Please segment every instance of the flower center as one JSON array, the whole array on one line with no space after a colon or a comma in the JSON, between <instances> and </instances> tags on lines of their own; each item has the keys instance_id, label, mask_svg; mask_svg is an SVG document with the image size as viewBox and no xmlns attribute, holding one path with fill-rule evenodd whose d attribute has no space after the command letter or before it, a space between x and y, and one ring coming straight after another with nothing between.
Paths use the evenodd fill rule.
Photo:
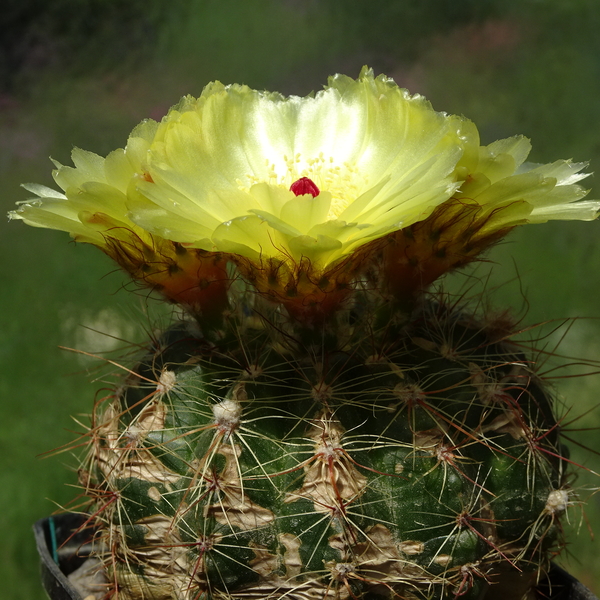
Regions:
<instances>
[{"instance_id":1,"label":"flower center","mask_svg":"<svg viewBox=\"0 0 600 600\"><path fill-rule=\"evenodd\" d=\"M321 193L318 187L309 177L302 177L291 184L290 189L296 196L310 194L314 197L318 196Z\"/></svg>"}]
</instances>

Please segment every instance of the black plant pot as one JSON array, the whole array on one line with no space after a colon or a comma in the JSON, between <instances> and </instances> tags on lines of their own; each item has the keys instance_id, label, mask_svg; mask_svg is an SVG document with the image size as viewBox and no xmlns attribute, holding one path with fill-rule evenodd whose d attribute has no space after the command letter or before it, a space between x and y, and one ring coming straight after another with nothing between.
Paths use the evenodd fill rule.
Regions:
<instances>
[{"instance_id":1,"label":"black plant pot","mask_svg":"<svg viewBox=\"0 0 600 600\"><path fill-rule=\"evenodd\" d=\"M87 516L74 513L67 513L39 520L33 527L41 563L41 575L43 586L51 600L83 600L82 596L70 582L67 576L80 568L90 555L94 529L86 525ZM536 589L538 600L599 600L590 590L556 564L553 564L549 572Z\"/></svg>"},{"instance_id":2,"label":"black plant pot","mask_svg":"<svg viewBox=\"0 0 600 600\"><path fill-rule=\"evenodd\" d=\"M76 513L65 513L37 521L33 527L37 548L40 558L40 567L42 584L50 600L83 600L82 594L72 585L67 576L80 568L90 555L92 548L91 540L94 536L94 528L85 526L88 516Z\"/></svg>"}]
</instances>

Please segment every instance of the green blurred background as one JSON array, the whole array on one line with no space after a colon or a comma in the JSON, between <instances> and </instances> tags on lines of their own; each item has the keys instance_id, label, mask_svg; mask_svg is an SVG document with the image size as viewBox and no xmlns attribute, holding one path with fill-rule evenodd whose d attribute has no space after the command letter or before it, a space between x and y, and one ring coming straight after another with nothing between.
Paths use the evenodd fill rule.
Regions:
<instances>
[{"instance_id":1,"label":"green blurred background","mask_svg":"<svg viewBox=\"0 0 600 600\"><path fill-rule=\"evenodd\" d=\"M321 88L328 75L339 71L355 77L364 63L394 78L400 85L428 96L436 109L466 115L478 123L484 143L522 132L533 140L532 160L545 163L561 157L590 162L593 171L600 163L600 3L595 0L279 0L4 0L0 22L0 168L2 209L6 211L28 195L18 184L31 181L52 185L49 155L66 164L73 145L103 154L123 145L131 128L144 117L160 118L184 93L199 94L206 83L214 79L302 95ZM0 341L0 580L7 600L35 600L45 598L37 579L37 559L30 525L76 497L74 459L70 453L44 459L37 456L74 439L81 428L70 416L85 421L97 390L114 381L113 373L97 370L98 361L57 349L62 345L95 353L127 351L125 341L142 341L147 330L166 320L165 311L142 294L127 292L127 279L96 249L70 243L67 234L2 223ZM562 334L551 331L561 318L586 317L574 321L558 352L586 358L590 366L553 371L569 436L599 451L600 410L596 409L598 378L568 376L595 369L600 357L600 223L590 223L555 223L524 228L492 251L477 271L497 307L512 307L522 318L523 326L549 320L539 345L551 352ZM568 548L562 562L580 579L600 594L600 552L588 529L600 530L600 501L593 495L584 509L576 506L569 511ZM600 471L600 457L571 443L573 460ZM585 473L572 483L582 498L590 496L600 479ZM452 276L448 286L471 285L475 279ZM591 197L600 198L600 186L590 177Z\"/></svg>"}]
</instances>

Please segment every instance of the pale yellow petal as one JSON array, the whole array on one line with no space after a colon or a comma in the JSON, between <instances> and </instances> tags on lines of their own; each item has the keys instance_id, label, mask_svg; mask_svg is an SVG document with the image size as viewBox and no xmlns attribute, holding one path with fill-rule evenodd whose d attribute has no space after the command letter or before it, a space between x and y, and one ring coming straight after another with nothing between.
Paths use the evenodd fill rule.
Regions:
<instances>
[{"instance_id":1,"label":"pale yellow petal","mask_svg":"<svg viewBox=\"0 0 600 600\"><path fill-rule=\"evenodd\" d=\"M36 194L37 198L30 201L35 202L40 202L44 198L66 199L66 196L62 193L41 184L30 183L28 184L21 184L21 187L32 193Z\"/></svg>"},{"instance_id":2,"label":"pale yellow petal","mask_svg":"<svg viewBox=\"0 0 600 600\"><path fill-rule=\"evenodd\" d=\"M108 184L123 192L127 190L130 180L136 173L126 155L126 151L122 149L118 149L108 154L104 162L104 170L106 181Z\"/></svg>"},{"instance_id":3,"label":"pale yellow petal","mask_svg":"<svg viewBox=\"0 0 600 600\"><path fill-rule=\"evenodd\" d=\"M73 237L80 241L100 245L104 245L104 239L102 235L87 226L80 221L78 212L74 210L72 206L62 200L57 200L49 197L44 203L43 207L36 205L23 205L16 211L9 213L9 218L13 219L20 220L31 226L60 230L67 232Z\"/></svg>"},{"instance_id":4,"label":"pale yellow petal","mask_svg":"<svg viewBox=\"0 0 600 600\"><path fill-rule=\"evenodd\" d=\"M253 210L252 206L256 207L256 211L264 211L272 215L279 217L283 206L295 196L289 190L282 186L276 185L270 185L265 182L261 182L252 186L249 190L252 200L252 205L248 210Z\"/></svg>"},{"instance_id":5,"label":"pale yellow petal","mask_svg":"<svg viewBox=\"0 0 600 600\"><path fill-rule=\"evenodd\" d=\"M287 240L278 232L270 227L267 222L254 215L237 218L222 224L216 229L212 238L217 250L236 253L253 258L273 256L288 256Z\"/></svg>"},{"instance_id":6,"label":"pale yellow petal","mask_svg":"<svg viewBox=\"0 0 600 600\"><path fill-rule=\"evenodd\" d=\"M551 220L581 220L588 221L595 220L598 216L600 212L600 202L596 201L581 201L568 204L561 204L537 208L532 211L530 218L530 223L542 223Z\"/></svg>"},{"instance_id":7,"label":"pale yellow petal","mask_svg":"<svg viewBox=\"0 0 600 600\"><path fill-rule=\"evenodd\" d=\"M325 191L314 197L309 194L297 196L292 198L281 207L281 220L287 223L293 224L296 229L305 234L317 223L322 223L327 221L331 203L331 194Z\"/></svg>"},{"instance_id":8,"label":"pale yellow petal","mask_svg":"<svg viewBox=\"0 0 600 600\"><path fill-rule=\"evenodd\" d=\"M530 140L523 136L512 136L514 137L498 140L488 145L486 148L488 154L493 157L505 154L510 155L514 161L515 168L517 168L525 161L531 150L531 145Z\"/></svg>"},{"instance_id":9,"label":"pale yellow petal","mask_svg":"<svg viewBox=\"0 0 600 600\"><path fill-rule=\"evenodd\" d=\"M340 241L336 240L320 235L315 238L305 235L290 239L289 245L293 258L298 262L303 259L309 259L314 266L321 267L331 261L331 257L339 255L342 245Z\"/></svg>"},{"instance_id":10,"label":"pale yellow petal","mask_svg":"<svg viewBox=\"0 0 600 600\"><path fill-rule=\"evenodd\" d=\"M590 176L590 174L581 171L588 166L588 163L576 163L566 160L559 160L552 163L542 165L527 163L523 165L518 172L534 172L545 177L551 177L556 179L558 185L569 185L577 182Z\"/></svg>"}]
</instances>

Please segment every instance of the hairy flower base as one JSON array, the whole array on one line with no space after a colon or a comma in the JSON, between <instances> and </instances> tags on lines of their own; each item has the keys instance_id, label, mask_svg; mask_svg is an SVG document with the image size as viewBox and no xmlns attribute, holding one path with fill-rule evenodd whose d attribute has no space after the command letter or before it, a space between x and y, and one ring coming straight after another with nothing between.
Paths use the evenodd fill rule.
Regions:
<instances>
[{"instance_id":1,"label":"hairy flower base","mask_svg":"<svg viewBox=\"0 0 600 600\"><path fill-rule=\"evenodd\" d=\"M129 240L106 237L106 245L103 250L133 277L137 283L159 292L169 300L182 305L200 318L220 315L227 305L227 295L231 280L227 270L227 258L219 253L212 253L197 249L188 249L175 242L153 237L150 245L139 237L133 231L129 231Z\"/></svg>"},{"instance_id":2,"label":"hairy flower base","mask_svg":"<svg viewBox=\"0 0 600 600\"><path fill-rule=\"evenodd\" d=\"M308 325L318 324L330 317L340 308L355 288L356 278L370 261L370 254L360 249L326 270L316 269L308 258L294 264L287 261L270 258L258 264L250 259L234 255L230 257L237 267L242 277L252 285L260 295L275 303L282 304L293 319Z\"/></svg>"},{"instance_id":3,"label":"hairy flower base","mask_svg":"<svg viewBox=\"0 0 600 600\"><path fill-rule=\"evenodd\" d=\"M455 199L451 199L437 208L429 218L389 235L382 254L384 276L388 289L396 298L408 300L425 289L443 274L475 260L481 252L504 237L513 227L505 227L501 229L488 228L489 222L498 217L498 213L512 207L506 206L488 214L478 204Z\"/></svg>"},{"instance_id":4,"label":"hairy flower base","mask_svg":"<svg viewBox=\"0 0 600 600\"><path fill-rule=\"evenodd\" d=\"M410 308L421 293L443 274L472 262L486 249L503 238L514 226L496 228L493 223L502 220L502 212L515 211L515 203L499 207L491 212L473 201L452 198L437 208L431 216L410 226L359 247L356 251L324 269L314 265L308 257L296 262L290 259L262 258L258 261L236 254L204 251L150 235L151 245L130 230L113 238L107 235L104 251L132 276L135 281L160 293L171 301L182 305L199 318L219 315L228 304L227 297L232 277L227 271L227 264L235 265L241 277L261 296L274 303L283 305L292 318L307 325L316 325L324 322L343 306L367 271L375 278L375 285L383 294L391 294L404 308Z\"/></svg>"}]
</instances>

